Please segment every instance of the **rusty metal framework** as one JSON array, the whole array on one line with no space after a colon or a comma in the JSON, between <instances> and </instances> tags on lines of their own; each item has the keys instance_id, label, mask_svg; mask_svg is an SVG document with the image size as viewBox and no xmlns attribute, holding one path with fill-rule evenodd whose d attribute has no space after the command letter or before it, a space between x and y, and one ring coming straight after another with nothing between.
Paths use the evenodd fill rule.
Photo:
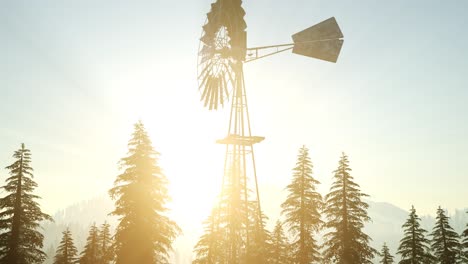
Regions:
<instances>
[{"instance_id":1,"label":"rusty metal framework","mask_svg":"<svg viewBox=\"0 0 468 264\"><path fill-rule=\"evenodd\" d=\"M225 253L224 260L214 263L261 263L257 260L248 260L252 241L252 234L248 231L253 220L256 229L263 229L262 215L254 152L254 145L261 142L266 138L252 135L243 68L245 63L250 62L290 50L297 54L332 62L336 62L343 43L343 35L334 18L329 19L293 35L293 43L250 48L247 48L247 26L244 20L245 13L241 0L218 0L211 5L200 41L198 67L198 77L201 100L208 109L215 110L224 106L227 101L231 99L229 125L226 137L216 142L226 146L224 170L220 197L215 207L218 215L214 217L214 229L224 231L221 237Z\"/></svg>"}]
</instances>

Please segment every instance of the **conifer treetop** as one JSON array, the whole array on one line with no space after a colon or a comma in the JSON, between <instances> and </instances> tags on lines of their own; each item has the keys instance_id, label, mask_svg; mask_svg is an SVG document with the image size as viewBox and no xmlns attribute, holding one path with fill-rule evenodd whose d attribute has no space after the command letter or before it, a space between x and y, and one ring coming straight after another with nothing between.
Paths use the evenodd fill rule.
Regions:
<instances>
[{"instance_id":1,"label":"conifer treetop","mask_svg":"<svg viewBox=\"0 0 468 264\"><path fill-rule=\"evenodd\" d=\"M468 263L468 224L467 222L466 228L461 235L460 251L459 255L463 262L464 261ZM461 263L463 263L462 261Z\"/></svg>"},{"instance_id":2,"label":"conifer treetop","mask_svg":"<svg viewBox=\"0 0 468 264\"><path fill-rule=\"evenodd\" d=\"M100 261L99 264L107 264L111 263L114 258L113 243L113 238L111 234L110 227L110 225L106 222L104 222L101 226L99 230L98 236L99 246L99 251L100 255L99 257Z\"/></svg>"},{"instance_id":3,"label":"conifer treetop","mask_svg":"<svg viewBox=\"0 0 468 264\"><path fill-rule=\"evenodd\" d=\"M297 157L297 161L293 171L292 181L286 188L288 195L286 199L281 206L282 210L281 213L285 218L284 223L288 228L289 231L294 237L291 247L292 254L295 256L295 262L303 264L321 260L321 256L319 250L319 246L314 236L323 226L323 222L320 214L323 207L323 200L321 195L317 190L317 186L321 183L313 177L313 165L310 158L308 149L303 145L299 150Z\"/></svg>"},{"instance_id":4,"label":"conifer treetop","mask_svg":"<svg viewBox=\"0 0 468 264\"><path fill-rule=\"evenodd\" d=\"M61 241L57 249L56 254L54 260L54 264L74 264L78 262L77 257L78 251L74 244L71 232L68 227L66 230L62 232L63 236Z\"/></svg>"},{"instance_id":5,"label":"conifer treetop","mask_svg":"<svg viewBox=\"0 0 468 264\"><path fill-rule=\"evenodd\" d=\"M325 260L343 263L355 264L372 263L373 256L379 253L373 248L369 246L371 239L368 235L363 232L364 223L371 220L367 213L369 205L361 199L368 196L360 191L359 185L352 180L354 180L350 173L351 171L349 164L348 156L343 152L337 168L334 172L334 180L329 193L325 196L326 204L324 211L327 219L325 227L330 230L325 236L324 249Z\"/></svg>"},{"instance_id":6,"label":"conifer treetop","mask_svg":"<svg viewBox=\"0 0 468 264\"><path fill-rule=\"evenodd\" d=\"M131 263L147 264L157 262L166 262L172 248L172 243L181 230L166 214L167 210L166 204L170 200L167 187L168 181L158 164L159 153L154 150L149 137L141 121L134 125L134 131L128 145L128 155L120 160L120 173L114 182L114 187L109 190L110 197L115 200L115 209L111 214L119 217L119 223L116 230L115 243L116 262L124 264Z\"/></svg>"},{"instance_id":7,"label":"conifer treetop","mask_svg":"<svg viewBox=\"0 0 468 264\"><path fill-rule=\"evenodd\" d=\"M390 264L394 263L394 258L390 253L390 251L386 243L385 242L380 253L381 259L379 263L386 264Z\"/></svg>"},{"instance_id":8,"label":"conifer treetop","mask_svg":"<svg viewBox=\"0 0 468 264\"><path fill-rule=\"evenodd\" d=\"M291 263L291 259L289 253L289 249L290 245L288 239L285 234L283 229L283 225L281 221L277 220L271 236L271 250L269 263L276 264L286 264Z\"/></svg>"},{"instance_id":9,"label":"conifer treetop","mask_svg":"<svg viewBox=\"0 0 468 264\"><path fill-rule=\"evenodd\" d=\"M11 263L30 263L32 264L41 263L46 259L46 255L42 250L44 238L40 231L40 222L53 220L48 214L43 213L37 200L41 198L33 193L37 185L33 178L33 169L31 166L31 151L22 143L20 148L14 152L13 157L15 160L12 164L6 167L10 175L6 180L6 184L1 188L6 192L6 196L0 199L0 230L4 231L0 236L0 262Z\"/></svg>"},{"instance_id":10,"label":"conifer treetop","mask_svg":"<svg viewBox=\"0 0 468 264\"><path fill-rule=\"evenodd\" d=\"M437 210L436 223L431 234L432 238L431 248L437 261L441 261L439 262L445 264L455 263L457 254L460 247L459 236L452 228L449 223L449 217L446 215L444 210L440 206Z\"/></svg>"},{"instance_id":11,"label":"conifer treetop","mask_svg":"<svg viewBox=\"0 0 468 264\"><path fill-rule=\"evenodd\" d=\"M467 222L466 228L462 234L463 240L463 244L464 246L467 250L468 252L468 224ZM468 214L468 211L467 212Z\"/></svg>"},{"instance_id":12,"label":"conifer treetop","mask_svg":"<svg viewBox=\"0 0 468 264\"><path fill-rule=\"evenodd\" d=\"M203 222L204 228L204 234L200 238L195 246L194 251L196 256L192 264L201 264L220 263L224 263L226 258L221 244L222 238L222 230L217 229L216 223L219 215L218 208L213 208L209 217Z\"/></svg>"},{"instance_id":13,"label":"conifer treetop","mask_svg":"<svg viewBox=\"0 0 468 264\"><path fill-rule=\"evenodd\" d=\"M94 264L99 263L101 254L99 245L100 241L99 236L99 231L96 225L96 223L92 223L94 224L90 227L85 247L81 254L80 260L80 264Z\"/></svg>"},{"instance_id":14,"label":"conifer treetop","mask_svg":"<svg viewBox=\"0 0 468 264\"><path fill-rule=\"evenodd\" d=\"M417 214L416 209L412 205L409 216L405 223L403 225L404 232L404 236L401 240L397 253L402 256L402 260L398 263L404 264L409 263L432 263L433 257L430 253L429 241L424 235L428 232L419 225L421 220Z\"/></svg>"}]
</instances>

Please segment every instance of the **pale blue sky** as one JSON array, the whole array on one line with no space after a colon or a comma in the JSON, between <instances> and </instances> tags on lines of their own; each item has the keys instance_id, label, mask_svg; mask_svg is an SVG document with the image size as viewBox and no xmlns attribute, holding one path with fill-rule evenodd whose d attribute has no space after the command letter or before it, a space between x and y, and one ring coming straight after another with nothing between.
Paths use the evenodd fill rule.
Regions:
<instances>
[{"instance_id":1,"label":"pale blue sky","mask_svg":"<svg viewBox=\"0 0 468 264\"><path fill-rule=\"evenodd\" d=\"M250 46L289 42L292 34L334 15L346 36L344 46L337 65L290 54L281 54L246 66L246 77L254 134L266 137L266 141L257 147L257 164L264 206L274 220L282 197L277 195L289 181L298 148L304 143L310 148L316 176L322 183L321 191L326 192L341 151L348 152L356 180L372 200L389 202L408 210L413 203L422 214L433 213L439 205L451 210L468 206L467 178L468 150L468 76L467 1L301 1L258 0L244 1ZM33 162L44 206L48 212L107 191L117 174L117 161L124 155L133 123L141 118L147 125L155 146L162 153L161 164L174 186L174 210L189 208L194 196L208 202L217 193L222 170L223 148L214 144L215 139L223 137L227 123L225 112L209 113L198 101L196 66L198 38L211 1L90 1L12 1L2 1L0 12L0 164L3 168L10 163L12 154L22 141L33 151ZM205 216L211 204L207 204L198 215ZM0 174L2 181L7 176L4 169ZM202 188L199 182L208 184L208 190Z\"/></svg>"}]
</instances>

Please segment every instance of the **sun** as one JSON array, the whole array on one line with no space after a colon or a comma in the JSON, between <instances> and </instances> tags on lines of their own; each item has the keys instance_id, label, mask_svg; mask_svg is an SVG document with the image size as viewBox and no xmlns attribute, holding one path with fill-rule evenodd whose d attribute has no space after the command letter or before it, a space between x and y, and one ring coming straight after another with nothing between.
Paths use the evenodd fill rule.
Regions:
<instances>
[{"instance_id":1,"label":"sun","mask_svg":"<svg viewBox=\"0 0 468 264\"><path fill-rule=\"evenodd\" d=\"M221 190L221 183L224 172L224 165L225 146L216 144L216 140L222 138L225 133L224 129L223 113L209 113L197 104L193 109L189 107L183 108L177 113L169 115L155 117L149 113L141 118L145 125L153 144L154 149L159 152L159 164L168 180L168 189L171 200L167 205L169 214L179 223L199 227L208 215L215 204L218 195Z\"/></svg>"},{"instance_id":2,"label":"sun","mask_svg":"<svg viewBox=\"0 0 468 264\"><path fill-rule=\"evenodd\" d=\"M122 127L131 128L134 123L141 120L145 126L154 148L159 153L158 164L169 181L168 188L171 201L167 204L168 212L178 223L186 221L198 227L210 213L221 190L224 167L225 146L216 144L216 140L224 138L226 134L227 118L229 114L228 107L220 108L216 111L207 111L199 101L200 95L197 86L197 78L181 79L180 76L191 76L186 73L171 73L159 75L155 78L154 73L142 68L138 72L132 71L115 83L117 92L121 90L121 94L113 94L126 106L124 110L117 112ZM131 90L122 88L122 86L132 86ZM123 134L127 137L131 130ZM119 140L124 142L126 137Z\"/></svg>"}]
</instances>

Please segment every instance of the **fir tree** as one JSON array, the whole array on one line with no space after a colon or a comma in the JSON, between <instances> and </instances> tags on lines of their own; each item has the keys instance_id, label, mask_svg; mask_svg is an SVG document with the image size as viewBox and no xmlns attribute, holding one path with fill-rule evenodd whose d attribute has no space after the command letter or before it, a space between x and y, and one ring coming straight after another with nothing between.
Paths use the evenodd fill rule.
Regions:
<instances>
[{"instance_id":1,"label":"fir tree","mask_svg":"<svg viewBox=\"0 0 468 264\"><path fill-rule=\"evenodd\" d=\"M208 219L204 223L205 231L195 246L194 251L196 256L193 262L195 264L232 263L230 256L227 253L226 248L229 248L229 236L228 227L225 222L219 222L228 219L224 213L225 211L217 207L212 212ZM249 204L249 218L247 231L248 233L241 238L249 241L244 244L246 245L245 252L238 258L246 258L240 263L251 263L258 264L267 263L269 257L270 247L269 241L271 236L265 227L267 218L264 214L258 214L258 203L251 201ZM263 217L260 221L260 215Z\"/></svg>"},{"instance_id":2,"label":"fir tree","mask_svg":"<svg viewBox=\"0 0 468 264\"><path fill-rule=\"evenodd\" d=\"M1 188L8 194L0 200L0 230L4 231L0 236L0 263L13 264L19 264L28 263L32 264L44 262L47 256L42 250L43 244L43 236L38 230L41 222L46 220L53 221L50 216L42 212L37 201L40 197L32 193L38 185L33 179L33 170L31 166L31 154L29 149L26 149L23 143L20 149L16 150L13 156L15 162L6 168L10 172L10 177L6 179L6 185Z\"/></svg>"},{"instance_id":3,"label":"fir tree","mask_svg":"<svg viewBox=\"0 0 468 264\"><path fill-rule=\"evenodd\" d=\"M111 263L114 258L113 245L112 237L110 231L110 226L106 221L101 227L99 231L99 254L100 252L99 260L99 264L107 264Z\"/></svg>"},{"instance_id":4,"label":"fir tree","mask_svg":"<svg viewBox=\"0 0 468 264\"><path fill-rule=\"evenodd\" d=\"M204 233L199 240L195 246L194 250L196 257L192 264L205 264L226 263L226 257L223 250L222 246L221 241L223 241L223 231L218 229L219 210L216 208L212 210L212 211L208 219L204 223Z\"/></svg>"},{"instance_id":5,"label":"fir tree","mask_svg":"<svg viewBox=\"0 0 468 264\"><path fill-rule=\"evenodd\" d=\"M381 258L380 262L378 263L386 264L390 264L394 263L394 258L390 253L390 251L385 242L384 244L380 254Z\"/></svg>"},{"instance_id":6,"label":"fir tree","mask_svg":"<svg viewBox=\"0 0 468 264\"><path fill-rule=\"evenodd\" d=\"M259 241L255 237L254 227L260 226L258 223L252 224L260 218L254 216L258 214L258 208L253 209L254 201L246 202L242 198L247 198L249 193L246 187L245 179L236 177L237 174L233 168L229 168L227 172L225 185L226 189L221 194L217 205L209 218L205 222L205 233L200 239L195 247L196 258L193 263L224 263L228 264L239 263L250 263L250 260L258 253L253 250L250 242Z\"/></svg>"},{"instance_id":7,"label":"fir tree","mask_svg":"<svg viewBox=\"0 0 468 264\"><path fill-rule=\"evenodd\" d=\"M457 251L456 258L456 262L454 263L459 264L464 264L468 263L468 259L465 255L463 251L463 248L461 247L459 247Z\"/></svg>"},{"instance_id":8,"label":"fir tree","mask_svg":"<svg viewBox=\"0 0 468 264\"><path fill-rule=\"evenodd\" d=\"M350 174L351 169L349 165L348 157L343 153L338 168L334 172L334 182L329 193L325 196L326 204L324 212L328 220L324 226L332 231L325 234L324 251L325 258L329 261L338 263L357 264L372 263L371 261L378 252L369 245L371 238L362 231L364 223L371 220L367 213L368 204L361 200L368 195L362 193Z\"/></svg>"},{"instance_id":9,"label":"fir tree","mask_svg":"<svg viewBox=\"0 0 468 264\"><path fill-rule=\"evenodd\" d=\"M81 252L81 257L79 263L82 264L96 264L100 262L100 258L101 254L99 244L100 244L99 237L99 231L95 223L90 228L89 233L85 247L82 253Z\"/></svg>"},{"instance_id":10,"label":"fir tree","mask_svg":"<svg viewBox=\"0 0 468 264\"><path fill-rule=\"evenodd\" d=\"M54 260L54 264L73 264L78 263L77 258L77 254L78 252L74 244L71 232L68 228L62 232L63 236L59 246L58 247Z\"/></svg>"},{"instance_id":11,"label":"fir tree","mask_svg":"<svg viewBox=\"0 0 468 264\"><path fill-rule=\"evenodd\" d=\"M169 200L167 186L168 182L158 164L158 153L154 151L149 137L142 123L138 122L135 126L133 136L128 145L129 149L128 156L121 160L121 167L124 171L116 179L113 187L109 192L112 199L116 200L116 207L112 214L119 217L119 223L117 227L115 236L116 264L149 264L167 262L168 255L172 248L172 243L180 231L176 223L168 218L165 214L167 210L166 204Z\"/></svg>"},{"instance_id":12,"label":"fir tree","mask_svg":"<svg viewBox=\"0 0 468 264\"><path fill-rule=\"evenodd\" d=\"M250 247L247 242L248 237L251 233L251 224L252 218L248 216L252 211L248 199L249 191L246 187L246 178L239 177L240 173L237 168L234 166L228 169L225 179L225 188L221 194L218 208L219 212L217 218L217 226L220 238L219 245L223 252L220 258L225 260L229 264L248 263L248 260L251 256Z\"/></svg>"},{"instance_id":13,"label":"fir tree","mask_svg":"<svg viewBox=\"0 0 468 264\"><path fill-rule=\"evenodd\" d=\"M404 236L400 243L397 253L401 255L402 257L400 264L423 264L432 263L434 257L430 254L429 241L424 235L427 231L423 229L420 225L420 219L416 213L414 205L410 211L409 217L402 227L404 228Z\"/></svg>"},{"instance_id":14,"label":"fir tree","mask_svg":"<svg viewBox=\"0 0 468 264\"><path fill-rule=\"evenodd\" d=\"M281 221L277 221L271 236L271 251L270 256L269 263L276 264L286 264L291 263L290 259L289 250L290 245L288 240L284 232Z\"/></svg>"},{"instance_id":15,"label":"fir tree","mask_svg":"<svg viewBox=\"0 0 468 264\"><path fill-rule=\"evenodd\" d=\"M248 253L247 259L247 263L260 264L264 264L268 262L270 247L269 240L270 242L270 235L269 231L265 228L267 219L268 220L267 216L262 213L256 201L251 201L249 204L250 210L249 229L248 227L249 237L247 253Z\"/></svg>"},{"instance_id":16,"label":"fir tree","mask_svg":"<svg viewBox=\"0 0 468 264\"><path fill-rule=\"evenodd\" d=\"M457 264L460 263L464 263L462 264L468 263L468 223L467 226L465 230L462 233L460 237L461 242L460 245L457 256Z\"/></svg>"},{"instance_id":17,"label":"fir tree","mask_svg":"<svg viewBox=\"0 0 468 264\"><path fill-rule=\"evenodd\" d=\"M449 217L446 216L444 210L439 207L437 211L436 223L431 236L433 237L431 247L437 262L443 264L455 264L458 251L460 247L459 236L452 228L449 223Z\"/></svg>"},{"instance_id":18,"label":"fir tree","mask_svg":"<svg viewBox=\"0 0 468 264\"><path fill-rule=\"evenodd\" d=\"M285 217L285 223L288 227L290 232L294 235L295 239L292 244L292 249L295 263L304 264L319 261L321 258L318 246L313 234L319 231L323 223L320 217L320 212L323 206L322 196L316 191L317 185L321 183L312 177L312 170L313 166L308 153L308 149L304 146L299 151L296 165L293 170L293 178L291 183L287 186L288 196L284 203L281 205L282 209L282 213Z\"/></svg>"}]
</instances>

